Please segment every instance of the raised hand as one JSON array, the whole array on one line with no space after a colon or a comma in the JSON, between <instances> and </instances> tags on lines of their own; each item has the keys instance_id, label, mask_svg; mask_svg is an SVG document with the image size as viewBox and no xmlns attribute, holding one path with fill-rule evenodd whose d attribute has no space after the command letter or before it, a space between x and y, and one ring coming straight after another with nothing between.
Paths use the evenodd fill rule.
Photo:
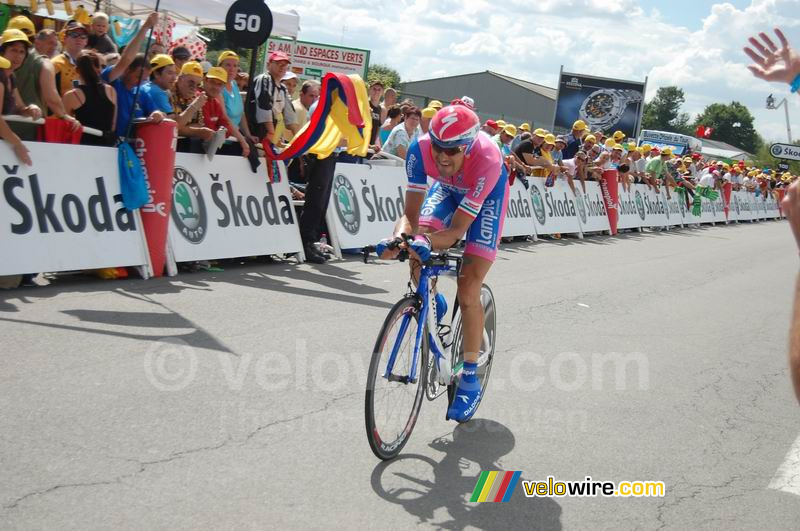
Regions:
<instances>
[{"instance_id":1,"label":"raised hand","mask_svg":"<svg viewBox=\"0 0 800 531\"><path fill-rule=\"evenodd\" d=\"M779 28L775 28L774 31L781 45L780 50L765 32L759 32L760 41L755 37L750 37L749 42L752 47L748 46L743 48L744 52L753 60L754 64L749 65L748 68L755 77L769 81L791 83L800 73L800 56L790 46L787 39Z\"/></svg>"}]
</instances>

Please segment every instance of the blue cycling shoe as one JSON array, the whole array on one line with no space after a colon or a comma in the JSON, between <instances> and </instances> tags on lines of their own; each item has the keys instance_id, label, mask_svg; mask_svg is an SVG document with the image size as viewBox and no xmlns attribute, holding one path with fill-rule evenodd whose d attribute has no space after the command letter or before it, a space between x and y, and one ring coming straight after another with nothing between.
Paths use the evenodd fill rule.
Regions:
<instances>
[{"instance_id":1,"label":"blue cycling shoe","mask_svg":"<svg viewBox=\"0 0 800 531\"><path fill-rule=\"evenodd\" d=\"M444 295L438 292L435 297L436 303L436 315L437 323L441 323L442 320L446 314L448 309L446 299Z\"/></svg>"},{"instance_id":2,"label":"blue cycling shoe","mask_svg":"<svg viewBox=\"0 0 800 531\"><path fill-rule=\"evenodd\" d=\"M475 412L481 400L481 389L479 379L477 375L477 363L464 362L461 377L452 403L448 409L446 416L447 420L454 420L460 423L466 422L470 420Z\"/></svg>"}]
</instances>

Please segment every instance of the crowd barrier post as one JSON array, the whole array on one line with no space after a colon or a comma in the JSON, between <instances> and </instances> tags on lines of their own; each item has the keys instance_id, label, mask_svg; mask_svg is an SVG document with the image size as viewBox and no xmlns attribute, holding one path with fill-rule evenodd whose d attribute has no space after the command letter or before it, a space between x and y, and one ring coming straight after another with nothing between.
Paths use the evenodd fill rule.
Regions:
<instances>
[{"instance_id":1,"label":"crowd barrier post","mask_svg":"<svg viewBox=\"0 0 800 531\"><path fill-rule=\"evenodd\" d=\"M601 183L603 195L606 205L606 209L609 221L611 235L616 235L619 217L618 208L619 199L618 180L618 171L615 169L605 169L602 174L602 179Z\"/></svg>"}]
</instances>

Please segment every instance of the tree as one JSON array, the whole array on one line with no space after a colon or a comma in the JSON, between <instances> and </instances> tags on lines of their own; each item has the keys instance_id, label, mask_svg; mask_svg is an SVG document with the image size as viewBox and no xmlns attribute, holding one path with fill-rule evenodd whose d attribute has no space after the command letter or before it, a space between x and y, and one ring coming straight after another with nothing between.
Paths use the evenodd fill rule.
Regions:
<instances>
[{"instance_id":1,"label":"tree","mask_svg":"<svg viewBox=\"0 0 800 531\"><path fill-rule=\"evenodd\" d=\"M747 107L736 101L729 104L715 103L707 106L695 121L695 126L702 125L713 128L711 139L721 141L755 154L763 144L763 141L756 131L753 124L754 119Z\"/></svg>"},{"instance_id":2,"label":"tree","mask_svg":"<svg viewBox=\"0 0 800 531\"><path fill-rule=\"evenodd\" d=\"M383 64L369 65L367 78L369 83L377 80L383 83L383 85L387 88L391 87L397 89L401 82L400 74L395 69Z\"/></svg>"},{"instance_id":3,"label":"tree","mask_svg":"<svg viewBox=\"0 0 800 531\"><path fill-rule=\"evenodd\" d=\"M206 60L216 67L218 55L225 50L231 50L237 53L240 58L240 70L244 72L248 72L250 63L251 55L250 49L233 46L227 38L225 30L220 30L205 28L200 28L199 34L208 39L207 46Z\"/></svg>"},{"instance_id":4,"label":"tree","mask_svg":"<svg viewBox=\"0 0 800 531\"><path fill-rule=\"evenodd\" d=\"M672 132L691 135L693 131L689 123L690 119L688 113L681 113L680 109L685 100L685 95L683 90L675 86L659 87L654 98L644 106L642 122L642 128Z\"/></svg>"}]
</instances>

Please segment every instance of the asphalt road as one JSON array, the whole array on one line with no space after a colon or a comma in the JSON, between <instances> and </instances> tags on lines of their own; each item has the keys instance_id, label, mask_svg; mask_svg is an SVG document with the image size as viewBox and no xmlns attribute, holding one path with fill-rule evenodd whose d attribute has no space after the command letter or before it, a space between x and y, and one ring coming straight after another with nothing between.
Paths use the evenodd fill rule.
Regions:
<instances>
[{"instance_id":1,"label":"asphalt road","mask_svg":"<svg viewBox=\"0 0 800 531\"><path fill-rule=\"evenodd\" d=\"M800 523L800 463L790 463L800 430L800 409L790 389L785 350L797 256L785 221L505 246L488 280L498 301L498 352L489 389L475 421L458 427L444 420L445 400L424 403L417 427L401 458L383 465L371 455L363 429L364 385L369 353L387 308L402 294L408 276L402 264L364 264L353 259L317 266L288 263L228 265L225 271L146 281L59 280L51 286L0 293L0 333L3 338L0 404L0 527L7 529L323 529L396 529L422 525L441 528L788 529ZM664 498L525 498L521 483L509 503L467 503L482 470L521 470L523 480L656 480L667 486ZM784 490L768 488L781 468Z\"/></svg>"}]
</instances>

